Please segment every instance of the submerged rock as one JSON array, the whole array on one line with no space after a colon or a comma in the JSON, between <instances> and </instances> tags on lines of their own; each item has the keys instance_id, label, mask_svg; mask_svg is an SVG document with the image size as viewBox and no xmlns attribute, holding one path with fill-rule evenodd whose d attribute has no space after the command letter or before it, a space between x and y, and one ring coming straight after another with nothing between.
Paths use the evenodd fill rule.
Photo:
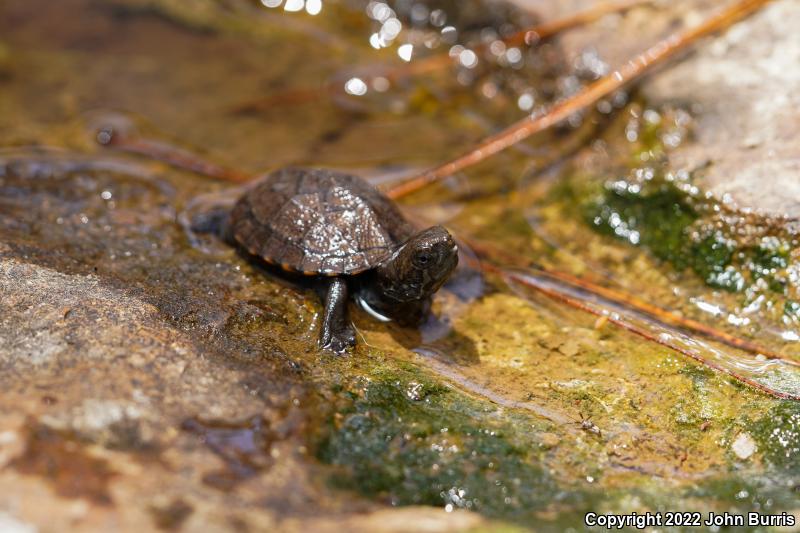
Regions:
<instances>
[{"instance_id":1,"label":"submerged rock","mask_svg":"<svg viewBox=\"0 0 800 533\"><path fill-rule=\"evenodd\" d=\"M800 10L793 0L774 1L752 17L735 25L721 35L709 38L695 45L693 54L676 60L647 78L641 87L645 99L654 106L675 102L691 108L695 121L692 139L670 153L670 165L674 171L696 171L696 183L702 190L710 192L718 199L741 209L753 210L770 217L800 218L800 146L795 138L800 124L800 94L796 89L800 81L800 45L796 31L800 23ZM587 50L594 51L610 70L678 28L695 24L724 5L714 1L694 2L680 1L635 9L624 16L610 15L598 22L565 33L559 42L577 59ZM592 0L573 0L566 2L551 2L543 0L515 0L554 17L572 13L593 4Z\"/></svg>"},{"instance_id":2,"label":"submerged rock","mask_svg":"<svg viewBox=\"0 0 800 533\"><path fill-rule=\"evenodd\" d=\"M407 531L409 515L415 516L425 531L466 530L482 523L478 516L417 509L383 510L376 514L326 514L341 505L312 480L305 460L302 413L282 405L301 395L301 387L291 393L291 376L280 378L289 389L269 391L271 380L280 374L272 370L271 377L252 367L237 367L198 337L172 327L154 306L111 287L96 275L66 274L11 257L6 246L0 260L0 293L4 310L0 322L0 382L5 392L0 397L0 479L0 509L15 509L13 516L0 511L0 529L11 531L53 530L68 524L73 531L143 531L158 527L191 531L228 530L238 523L259 529L273 529L280 522L282 531L333 531L344 522L354 531ZM246 432L251 422L234 423L251 413L259 423L253 436ZM193 417L221 419L200 425ZM269 446L260 448L268 431ZM42 505L49 509L46 517L41 516ZM371 508L362 502L359 512ZM262 379L253 381L254 370Z\"/></svg>"},{"instance_id":3,"label":"submerged rock","mask_svg":"<svg viewBox=\"0 0 800 533\"><path fill-rule=\"evenodd\" d=\"M652 102L675 101L691 102L696 108L695 140L676 150L671 156L671 163L676 169L699 170L697 185L739 208L754 210L766 215L796 219L800 216L800 148L796 136L800 123L800 95L796 89L800 82L800 43L796 33L800 23L800 10L795 2L781 1L768 6L748 20L736 25L724 34L702 45L695 56L654 77L644 90Z\"/></svg>"}]
</instances>

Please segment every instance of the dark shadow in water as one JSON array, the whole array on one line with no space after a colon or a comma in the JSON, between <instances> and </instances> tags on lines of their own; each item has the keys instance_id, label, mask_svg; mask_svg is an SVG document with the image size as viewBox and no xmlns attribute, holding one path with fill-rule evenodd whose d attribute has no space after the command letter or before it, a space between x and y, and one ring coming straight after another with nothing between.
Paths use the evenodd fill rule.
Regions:
<instances>
[{"instance_id":1,"label":"dark shadow in water","mask_svg":"<svg viewBox=\"0 0 800 533\"><path fill-rule=\"evenodd\" d=\"M203 444L224 461L226 468L206 473L203 477L203 483L226 492L233 489L238 483L255 476L261 471L270 467L273 462L270 451L274 436L266 422L259 415L240 422L220 421L209 421L196 418L186 419L180 428L197 436Z\"/></svg>"},{"instance_id":2,"label":"dark shadow in water","mask_svg":"<svg viewBox=\"0 0 800 533\"><path fill-rule=\"evenodd\" d=\"M450 364L467 365L478 364L480 361L478 353L473 341L456 330L450 328L448 324L439 324L443 321L438 317L432 315L425 324L419 328L404 328L394 324L388 324L388 331L396 342L405 348L427 357L434 353L442 362ZM424 342L426 330L432 323L438 329L445 329L447 334L433 342Z\"/></svg>"},{"instance_id":3,"label":"dark shadow in water","mask_svg":"<svg viewBox=\"0 0 800 533\"><path fill-rule=\"evenodd\" d=\"M484 281L480 272L465 266L460 266L436 296L438 313L431 313L423 324L416 328L403 328L389 323L389 331L393 338L405 348L426 356L435 353L443 362L467 365L480 363L478 351L473 341L453 327L454 321L463 313L472 302L484 294ZM473 253L461 245L461 255ZM461 264L465 263L462 258Z\"/></svg>"}]
</instances>

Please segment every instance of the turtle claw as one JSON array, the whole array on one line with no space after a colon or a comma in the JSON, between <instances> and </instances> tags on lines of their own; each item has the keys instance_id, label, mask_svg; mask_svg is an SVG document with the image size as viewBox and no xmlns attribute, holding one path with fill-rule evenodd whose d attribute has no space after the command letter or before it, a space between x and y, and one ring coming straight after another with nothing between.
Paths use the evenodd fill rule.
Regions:
<instances>
[{"instance_id":1,"label":"turtle claw","mask_svg":"<svg viewBox=\"0 0 800 533\"><path fill-rule=\"evenodd\" d=\"M345 353L350 348L354 347L356 343L355 331L351 328L346 328L337 332L329 332L320 339L320 344L323 349L340 355Z\"/></svg>"}]
</instances>

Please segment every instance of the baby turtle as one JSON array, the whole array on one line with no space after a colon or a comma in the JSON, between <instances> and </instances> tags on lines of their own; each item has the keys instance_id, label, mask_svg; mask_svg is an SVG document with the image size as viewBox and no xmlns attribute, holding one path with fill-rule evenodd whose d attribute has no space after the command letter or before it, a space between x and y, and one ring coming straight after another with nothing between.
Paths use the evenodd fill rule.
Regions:
<instances>
[{"instance_id":1,"label":"baby turtle","mask_svg":"<svg viewBox=\"0 0 800 533\"><path fill-rule=\"evenodd\" d=\"M404 325L417 325L430 310L432 296L450 276L458 262L458 250L453 238L441 225L417 232L391 200L359 177L320 169L286 168L269 174L248 190L237 202L231 212L225 231L227 238L251 254L288 272L315 277L324 307L319 343L324 348L340 353L355 344L355 333L347 314L348 295L352 293L366 310L383 317L394 319Z\"/></svg>"}]
</instances>

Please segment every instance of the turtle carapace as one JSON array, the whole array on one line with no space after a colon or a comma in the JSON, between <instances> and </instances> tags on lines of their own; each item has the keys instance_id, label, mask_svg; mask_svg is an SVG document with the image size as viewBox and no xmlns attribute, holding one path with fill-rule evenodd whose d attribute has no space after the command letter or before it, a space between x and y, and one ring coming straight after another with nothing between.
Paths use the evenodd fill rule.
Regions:
<instances>
[{"instance_id":1,"label":"turtle carapace","mask_svg":"<svg viewBox=\"0 0 800 533\"><path fill-rule=\"evenodd\" d=\"M324 304L324 312L320 332L320 346L340 353L355 344L355 332L347 314L347 298L352 294L370 311L408 325L418 324L429 311L432 297L452 273L458 262L457 246L449 232L440 225L417 232L391 200L359 177L320 169L286 168L269 174L246 192L233 207L225 232L229 239L254 256L289 272L316 277Z\"/></svg>"}]
</instances>

